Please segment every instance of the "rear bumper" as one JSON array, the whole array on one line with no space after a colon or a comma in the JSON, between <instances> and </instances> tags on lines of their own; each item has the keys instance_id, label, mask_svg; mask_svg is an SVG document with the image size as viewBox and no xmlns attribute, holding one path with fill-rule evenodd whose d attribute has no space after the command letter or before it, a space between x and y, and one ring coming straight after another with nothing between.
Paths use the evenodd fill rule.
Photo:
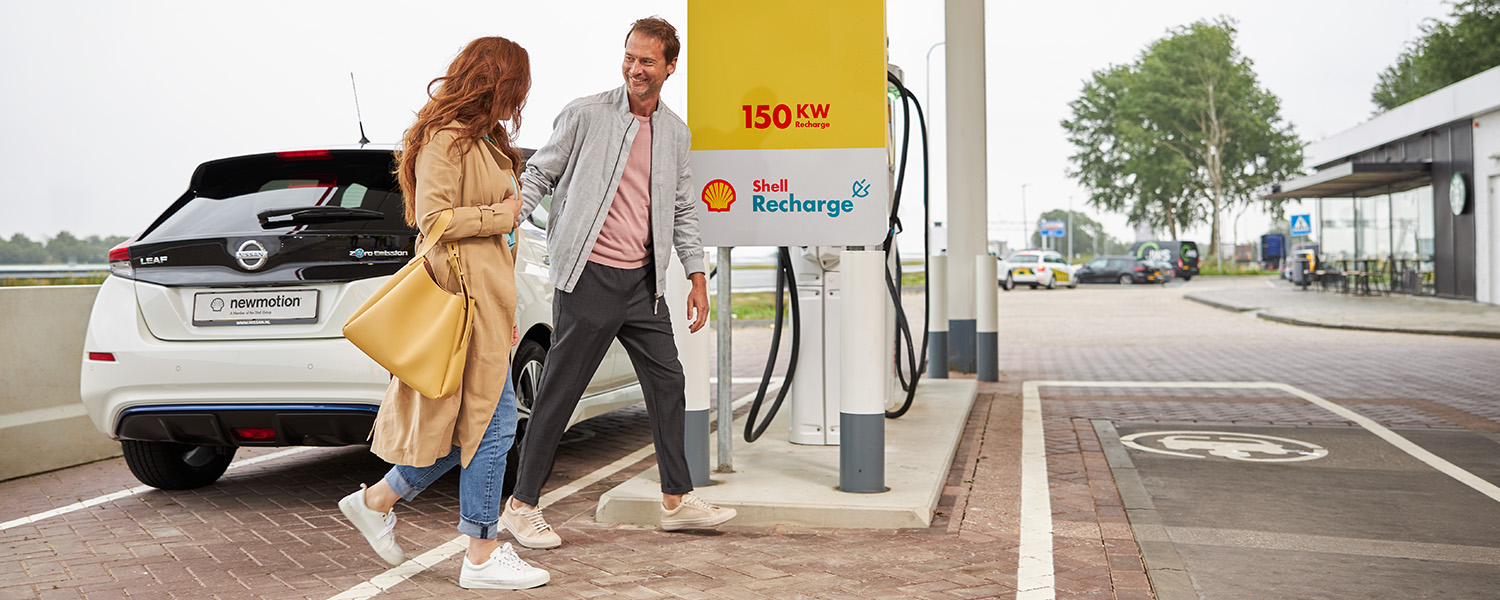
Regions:
<instances>
[{"instance_id":1,"label":"rear bumper","mask_svg":"<svg viewBox=\"0 0 1500 600\"><path fill-rule=\"evenodd\" d=\"M115 433L116 439L214 446L339 446L366 443L372 429L378 405L323 405L267 404L233 406L211 405L168 405L140 406L122 410ZM272 430L274 436L267 440L246 430Z\"/></svg>"}]
</instances>

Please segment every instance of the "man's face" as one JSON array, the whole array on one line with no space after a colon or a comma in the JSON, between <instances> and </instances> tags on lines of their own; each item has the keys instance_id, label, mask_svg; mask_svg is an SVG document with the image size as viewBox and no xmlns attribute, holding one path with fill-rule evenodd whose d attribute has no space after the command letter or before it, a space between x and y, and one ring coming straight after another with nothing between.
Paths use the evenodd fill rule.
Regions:
<instances>
[{"instance_id":1,"label":"man's face","mask_svg":"<svg viewBox=\"0 0 1500 600\"><path fill-rule=\"evenodd\" d=\"M629 93L637 99L648 100L658 97L662 86L667 77L675 72L675 59L669 63L665 60L662 41L637 33L630 34L627 40L622 70Z\"/></svg>"}]
</instances>

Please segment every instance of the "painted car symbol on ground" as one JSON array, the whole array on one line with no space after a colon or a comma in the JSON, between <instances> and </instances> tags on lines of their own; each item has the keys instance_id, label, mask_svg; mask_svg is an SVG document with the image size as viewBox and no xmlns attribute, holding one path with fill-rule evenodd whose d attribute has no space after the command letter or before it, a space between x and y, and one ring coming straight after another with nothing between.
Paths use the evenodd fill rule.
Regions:
<instances>
[{"instance_id":1,"label":"painted car symbol on ground","mask_svg":"<svg viewBox=\"0 0 1500 600\"><path fill-rule=\"evenodd\" d=\"M1123 444L1134 449L1166 455L1193 458L1204 458L1215 456L1232 460L1255 462L1290 462L1314 460L1328 455L1328 450L1316 444L1287 438L1256 434L1213 431L1158 431L1132 434L1120 438Z\"/></svg>"}]
</instances>

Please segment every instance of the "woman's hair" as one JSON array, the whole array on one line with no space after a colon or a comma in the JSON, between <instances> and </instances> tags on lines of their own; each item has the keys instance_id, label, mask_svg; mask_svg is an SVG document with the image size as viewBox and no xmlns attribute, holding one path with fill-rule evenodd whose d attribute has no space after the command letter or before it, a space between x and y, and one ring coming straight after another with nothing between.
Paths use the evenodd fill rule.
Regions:
<instances>
[{"instance_id":1,"label":"woman's hair","mask_svg":"<svg viewBox=\"0 0 1500 600\"><path fill-rule=\"evenodd\" d=\"M402 146L396 153L396 175L404 198L406 223L415 225L415 170L417 158L433 133L451 122L460 122L459 138L451 149L456 159L488 134L517 168L521 163L521 154L512 144L521 124L521 115L531 83L528 53L523 47L503 37L483 37L470 42L450 64L446 74L431 81L428 86L429 100L417 114L415 122L404 134ZM499 121L508 110L510 115L510 132Z\"/></svg>"}]
</instances>

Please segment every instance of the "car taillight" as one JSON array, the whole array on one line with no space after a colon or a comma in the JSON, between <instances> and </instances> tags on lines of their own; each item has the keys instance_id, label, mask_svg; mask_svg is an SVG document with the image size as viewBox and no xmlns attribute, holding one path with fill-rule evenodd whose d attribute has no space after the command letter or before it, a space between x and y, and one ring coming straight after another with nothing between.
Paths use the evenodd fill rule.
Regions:
<instances>
[{"instance_id":1,"label":"car taillight","mask_svg":"<svg viewBox=\"0 0 1500 600\"><path fill-rule=\"evenodd\" d=\"M109 251L108 256L111 274L124 278L133 279L133 268L131 261L130 249L128 245L132 240L127 240Z\"/></svg>"},{"instance_id":2,"label":"car taillight","mask_svg":"<svg viewBox=\"0 0 1500 600\"><path fill-rule=\"evenodd\" d=\"M1044 266L1038 266L1037 269L1038 272L1044 272L1048 269Z\"/></svg>"},{"instance_id":3,"label":"car taillight","mask_svg":"<svg viewBox=\"0 0 1500 600\"><path fill-rule=\"evenodd\" d=\"M274 428L233 428L234 435L240 439L246 441L276 441L276 436Z\"/></svg>"},{"instance_id":4,"label":"car taillight","mask_svg":"<svg viewBox=\"0 0 1500 600\"><path fill-rule=\"evenodd\" d=\"M1145 266L1141 265L1137 265L1136 267L1135 265L1134 271L1138 272L1142 272L1146 270Z\"/></svg>"},{"instance_id":5,"label":"car taillight","mask_svg":"<svg viewBox=\"0 0 1500 600\"><path fill-rule=\"evenodd\" d=\"M104 352L89 352L87 355L88 360L106 362L115 362L115 358L112 353Z\"/></svg>"}]
</instances>

